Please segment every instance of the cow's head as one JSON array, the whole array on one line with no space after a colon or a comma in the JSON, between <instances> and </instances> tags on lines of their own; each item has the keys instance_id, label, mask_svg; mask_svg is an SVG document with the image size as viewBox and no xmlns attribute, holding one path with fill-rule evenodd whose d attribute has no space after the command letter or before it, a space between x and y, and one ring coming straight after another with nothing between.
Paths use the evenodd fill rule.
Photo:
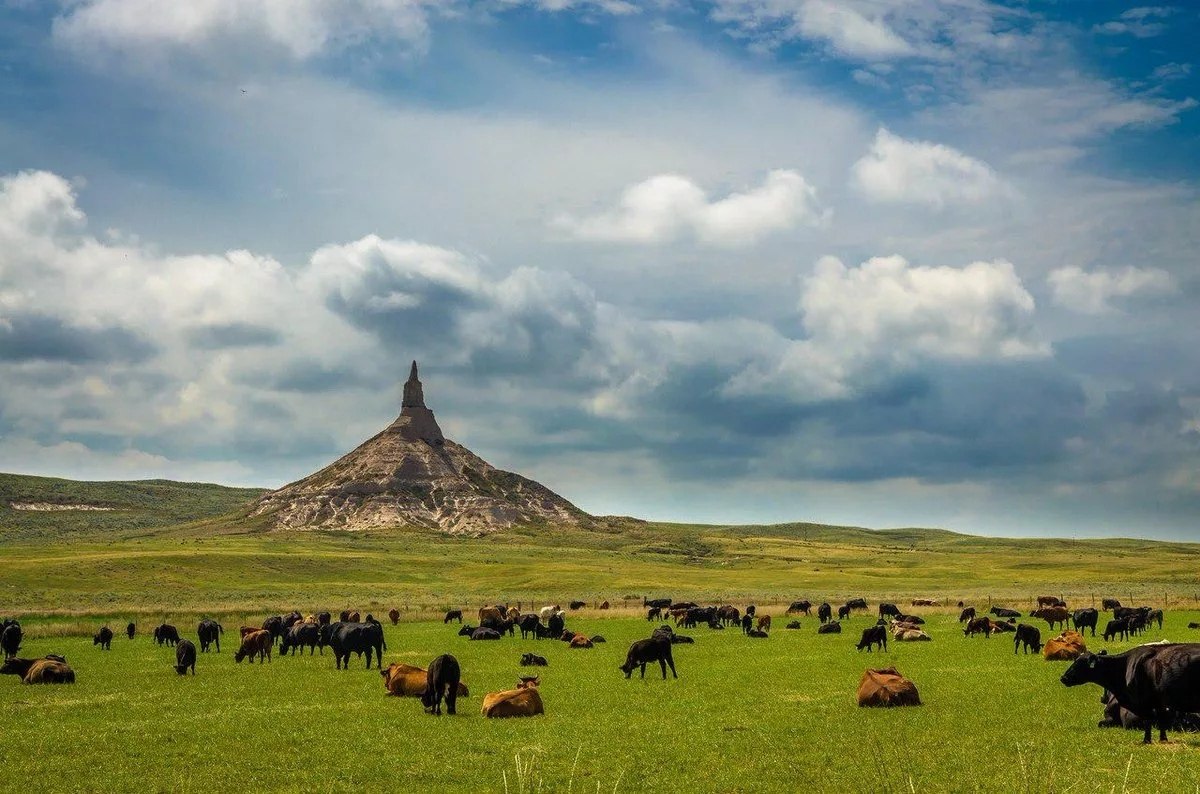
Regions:
<instances>
[{"instance_id":1,"label":"cow's head","mask_svg":"<svg viewBox=\"0 0 1200 794\"><path fill-rule=\"evenodd\" d=\"M1092 653L1086 653L1076 658L1060 678L1061 684L1070 687L1096 681L1096 669L1102 656Z\"/></svg>"}]
</instances>

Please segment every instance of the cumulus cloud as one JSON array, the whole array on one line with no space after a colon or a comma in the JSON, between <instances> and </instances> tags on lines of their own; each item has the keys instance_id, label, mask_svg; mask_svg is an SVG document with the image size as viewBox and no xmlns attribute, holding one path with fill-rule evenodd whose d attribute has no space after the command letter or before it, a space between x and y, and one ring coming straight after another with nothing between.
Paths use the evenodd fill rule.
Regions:
<instances>
[{"instance_id":1,"label":"cumulus cloud","mask_svg":"<svg viewBox=\"0 0 1200 794\"><path fill-rule=\"evenodd\" d=\"M375 41L422 47L428 32L427 9L435 5L427 0L197 0L163 3L152 0L83 0L70 4L54 22L54 36L74 48L85 50L96 48L116 50L178 48L192 51L217 43L236 44L269 42L299 61Z\"/></svg>"},{"instance_id":2,"label":"cumulus cloud","mask_svg":"<svg viewBox=\"0 0 1200 794\"><path fill-rule=\"evenodd\" d=\"M852 184L868 198L878 202L919 204L939 209L949 204L981 204L1010 195L1011 190L988 164L943 144L905 139L881 128L877 133L868 153L854 164L851 171Z\"/></svg>"},{"instance_id":3,"label":"cumulus cloud","mask_svg":"<svg viewBox=\"0 0 1200 794\"><path fill-rule=\"evenodd\" d=\"M1128 9L1115 19L1092 27L1095 32L1107 35L1131 35L1137 38L1153 38L1167 31L1167 26L1164 21L1175 12L1175 8L1158 6L1144 6Z\"/></svg>"},{"instance_id":4,"label":"cumulus cloud","mask_svg":"<svg viewBox=\"0 0 1200 794\"><path fill-rule=\"evenodd\" d=\"M613 211L579 219L564 214L554 219L553 225L582 240L657 243L671 241L688 232L705 244L728 246L751 243L768 234L802 225L820 225L828 220L830 213L821 207L815 189L797 171L775 170L769 173L761 186L711 201L703 189L686 177L670 174L656 176L627 188Z\"/></svg>"},{"instance_id":5,"label":"cumulus cloud","mask_svg":"<svg viewBox=\"0 0 1200 794\"><path fill-rule=\"evenodd\" d=\"M1158 296L1173 293L1177 288L1175 280L1168 272L1159 269L1128 267L1117 270L1086 271L1076 265L1055 270L1049 274L1048 279L1056 303L1071 310L1087 314L1098 314L1111 310L1114 299L1127 298L1135 296Z\"/></svg>"}]
</instances>

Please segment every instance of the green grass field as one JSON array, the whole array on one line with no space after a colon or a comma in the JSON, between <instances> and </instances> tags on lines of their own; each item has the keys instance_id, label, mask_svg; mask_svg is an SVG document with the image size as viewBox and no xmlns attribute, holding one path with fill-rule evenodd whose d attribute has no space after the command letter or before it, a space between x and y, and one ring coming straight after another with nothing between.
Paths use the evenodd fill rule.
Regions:
<instances>
[{"instance_id":1,"label":"green grass field","mask_svg":"<svg viewBox=\"0 0 1200 794\"><path fill-rule=\"evenodd\" d=\"M1200 788L1200 736L1175 736L1169 745L1142 747L1139 732L1097 729L1099 690L1093 686L1067 690L1057 681L1066 665L1014 653L1010 639L963 638L953 617L936 616L929 622L933 643L890 644L888 653L867 655L852 648L868 617L849 620L847 634L818 636L814 619L795 632L777 625L769 640L750 640L737 631L695 630L696 644L674 648L680 679L662 681L656 668L627 682L617 668L630 641L648 634L650 624L636 619L575 619L567 626L609 638L594 650L572 650L559 641L469 642L438 622L388 625L386 660L426 665L435 654L451 652L460 660L471 694L455 717L427 717L416 700L385 697L380 676L357 661L349 671L335 671L332 656L275 658L270 665L234 664L231 632L223 654L201 654L196 678L175 675L172 649L156 647L145 633L130 642L120 634L107 654L77 635L29 640L24 653L63 652L79 676L75 686L23 686L13 678L0 679L0 705L7 716L0 754L7 790L102 790L647 791L1180 791ZM484 692L510 688L521 671L517 658L529 649L548 657L550 666L541 670L546 716L516 720L485 720L478 712ZM893 665L916 682L925 706L885 711L856 708L853 692L865 667ZM1172 613L1164 630L1145 637L1183 639L1196 613ZM1118 650L1130 644L1096 642L1091 645ZM180 626L194 640L195 626Z\"/></svg>"}]
</instances>

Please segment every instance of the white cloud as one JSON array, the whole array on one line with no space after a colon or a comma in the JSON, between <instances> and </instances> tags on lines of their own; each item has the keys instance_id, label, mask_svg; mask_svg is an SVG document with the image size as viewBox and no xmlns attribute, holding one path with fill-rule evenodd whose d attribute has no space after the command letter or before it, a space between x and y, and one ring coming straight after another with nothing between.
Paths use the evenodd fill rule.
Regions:
<instances>
[{"instance_id":1,"label":"white cloud","mask_svg":"<svg viewBox=\"0 0 1200 794\"><path fill-rule=\"evenodd\" d=\"M219 42L259 44L264 41L279 47L299 61L373 41L387 41L421 48L428 33L427 9L436 6L428 0L191 0L163 3L156 0L82 0L69 6L54 22L54 36L73 47L85 50L96 48L116 50L172 48L197 49Z\"/></svg>"},{"instance_id":2,"label":"white cloud","mask_svg":"<svg viewBox=\"0 0 1200 794\"><path fill-rule=\"evenodd\" d=\"M801 224L820 225L827 221L830 212L821 208L814 188L795 170L774 170L769 173L761 186L711 202L701 187L688 178L671 174L655 176L626 189L616 210L579 220L564 214L554 219L553 225L583 240L659 243L676 239L685 232L693 233L701 242L714 245L735 245L751 243L771 232L782 231Z\"/></svg>"},{"instance_id":3,"label":"white cloud","mask_svg":"<svg viewBox=\"0 0 1200 794\"><path fill-rule=\"evenodd\" d=\"M905 139L880 128L867 154L852 166L852 180L855 186L869 198L880 202L921 204L940 209L948 204L980 204L1009 195L1011 191L988 164L945 145Z\"/></svg>"},{"instance_id":4,"label":"white cloud","mask_svg":"<svg viewBox=\"0 0 1200 794\"><path fill-rule=\"evenodd\" d=\"M1137 7L1126 10L1117 19L1093 26L1093 31L1107 35L1115 35L1128 34L1138 38L1151 38L1166 32L1167 26L1163 21L1174 13L1175 9L1168 7Z\"/></svg>"},{"instance_id":5,"label":"white cloud","mask_svg":"<svg viewBox=\"0 0 1200 794\"><path fill-rule=\"evenodd\" d=\"M1136 296L1150 296L1170 294L1178 289L1174 279L1168 272L1159 269L1128 267L1113 271L1098 271L1088 272L1076 266L1069 266L1052 271L1048 277L1056 303L1072 310L1087 314L1098 314L1110 310L1114 299Z\"/></svg>"}]
</instances>

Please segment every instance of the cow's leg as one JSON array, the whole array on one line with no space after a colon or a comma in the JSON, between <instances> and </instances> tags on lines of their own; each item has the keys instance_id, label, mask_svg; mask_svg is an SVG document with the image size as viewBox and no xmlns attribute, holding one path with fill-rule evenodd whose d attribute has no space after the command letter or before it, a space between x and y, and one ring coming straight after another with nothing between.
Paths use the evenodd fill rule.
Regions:
<instances>
[{"instance_id":1,"label":"cow's leg","mask_svg":"<svg viewBox=\"0 0 1200 794\"><path fill-rule=\"evenodd\" d=\"M641 677L644 681L645 672L646 668L646 662L640 662L640 671ZM664 673L664 679L665 677L665 671Z\"/></svg>"},{"instance_id":2,"label":"cow's leg","mask_svg":"<svg viewBox=\"0 0 1200 794\"><path fill-rule=\"evenodd\" d=\"M1170 726L1172 719L1172 714L1170 709L1164 708L1160 708L1158 711L1159 738L1160 742L1168 742L1167 730Z\"/></svg>"},{"instance_id":3,"label":"cow's leg","mask_svg":"<svg viewBox=\"0 0 1200 794\"><path fill-rule=\"evenodd\" d=\"M456 715L457 686L447 687L446 702L448 715Z\"/></svg>"},{"instance_id":4,"label":"cow's leg","mask_svg":"<svg viewBox=\"0 0 1200 794\"><path fill-rule=\"evenodd\" d=\"M678 678L673 661L673 657L669 656L667 658L667 662L670 667L673 676L676 680Z\"/></svg>"}]
</instances>

